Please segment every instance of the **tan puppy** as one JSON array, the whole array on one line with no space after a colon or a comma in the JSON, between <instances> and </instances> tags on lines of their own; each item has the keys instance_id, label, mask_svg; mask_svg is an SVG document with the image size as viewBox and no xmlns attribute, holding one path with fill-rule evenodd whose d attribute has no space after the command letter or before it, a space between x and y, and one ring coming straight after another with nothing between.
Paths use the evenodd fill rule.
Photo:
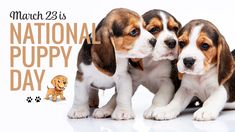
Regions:
<instances>
[{"instance_id":1,"label":"tan puppy","mask_svg":"<svg viewBox=\"0 0 235 132\"><path fill-rule=\"evenodd\" d=\"M51 84L55 87L53 88L46 87L48 88L47 93L45 99L47 99L48 101L50 94L52 97L52 101L56 101L57 100L57 96L60 96L60 100L65 100L65 97L63 95L63 91L65 90L65 86L66 87L68 82L66 81L68 80L67 77L66 77L62 75L58 75L54 77L51 81Z\"/></svg>"}]
</instances>

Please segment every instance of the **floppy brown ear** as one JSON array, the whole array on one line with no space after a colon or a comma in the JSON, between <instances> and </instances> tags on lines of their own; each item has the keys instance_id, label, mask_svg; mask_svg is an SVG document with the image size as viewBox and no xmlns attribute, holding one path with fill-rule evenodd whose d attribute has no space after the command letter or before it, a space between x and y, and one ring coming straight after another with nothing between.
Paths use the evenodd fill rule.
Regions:
<instances>
[{"instance_id":1,"label":"floppy brown ear","mask_svg":"<svg viewBox=\"0 0 235 132\"><path fill-rule=\"evenodd\" d=\"M54 77L51 81L51 84L54 86L56 86L56 78L58 77Z\"/></svg>"},{"instance_id":2,"label":"floppy brown ear","mask_svg":"<svg viewBox=\"0 0 235 132\"><path fill-rule=\"evenodd\" d=\"M115 73L116 69L116 65L115 52L111 39L111 33L109 32L107 27L101 27L100 30L97 31L96 35L97 40L101 42L101 44L96 44L92 45L91 53L92 57L92 60L97 69L109 76L111 76Z\"/></svg>"},{"instance_id":3,"label":"floppy brown ear","mask_svg":"<svg viewBox=\"0 0 235 132\"><path fill-rule=\"evenodd\" d=\"M130 57L129 62L133 67L142 71L144 70L143 64L143 60L138 58L131 58Z\"/></svg>"},{"instance_id":4,"label":"floppy brown ear","mask_svg":"<svg viewBox=\"0 0 235 132\"><path fill-rule=\"evenodd\" d=\"M218 77L218 81L220 85L223 85L231 76L233 72L234 68L234 63L232 55L230 52L229 47L226 41L222 35L219 41L220 41L220 42L218 46L217 63Z\"/></svg>"}]
</instances>

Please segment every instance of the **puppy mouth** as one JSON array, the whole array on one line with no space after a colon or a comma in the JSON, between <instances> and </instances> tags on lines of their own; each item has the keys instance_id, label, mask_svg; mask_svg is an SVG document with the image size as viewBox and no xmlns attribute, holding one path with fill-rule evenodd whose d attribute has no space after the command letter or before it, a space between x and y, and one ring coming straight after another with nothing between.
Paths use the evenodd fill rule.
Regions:
<instances>
[{"instance_id":1,"label":"puppy mouth","mask_svg":"<svg viewBox=\"0 0 235 132\"><path fill-rule=\"evenodd\" d=\"M181 71L178 72L183 73L191 75L203 75L204 73L204 71L203 70L199 72L194 71L193 69L187 69L185 68Z\"/></svg>"},{"instance_id":2,"label":"puppy mouth","mask_svg":"<svg viewBox=\"0 0 235 132\"><path fill-rule=\"evenodd\" d=\"M118 57L127 58L144 58L150 55L152 51L141 50L139 51L132 51L128 53L124 54L126 53L120 53L122 52L116 53L120 56Z\"/></svg>"},{"instance_id":3,"label":"puppy mouth","mask_svg":"<svg viewBox=\"0 0 235 132\"><path fill-rule=\"evenodd\" d=\"M173 60L177 58L177 55L172 51L167 53L163 55L162 55L159 57L153 56L153 60L155 61L166 60Z\"/></svg>"},{"instance_id":4,"label":"puppy mouth","mask_svg":"<svg viewBox=\"0 0 235 132\"><path fill-rule=\"evenodd\" d=\"M137 53L132 55L133 58L142 58L146 57L151 54L151 52L139 51L139 54L137 51Z\"/></svg>"},{"instance_id":5,"label":"puppy mouth","mask_svg":"<svg viewBox=\"0 0 235 132\"><path fill-rule=\"evenodd\" d=\"M57 85L57 89L60 90L64 90L65 89L64 86L61 86Z\"/></svg>"}]
</instances>

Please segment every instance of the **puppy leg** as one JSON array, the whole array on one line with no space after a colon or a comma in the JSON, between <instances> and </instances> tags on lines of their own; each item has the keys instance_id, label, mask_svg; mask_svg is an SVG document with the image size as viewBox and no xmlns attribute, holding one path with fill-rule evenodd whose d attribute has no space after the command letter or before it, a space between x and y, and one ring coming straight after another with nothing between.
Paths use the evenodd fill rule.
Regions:
<instances>
[{"instance_id":1,"label":"puppy leg","mask_svg":"<svg viewBox=\"0 0 235 132\"><path fill-rule=\"evenodd\" d=\"M89 113L90 115L89 106L88 100L89 98L89 86L85 81L81 81L77 80L75 82L75 86L74 95L75 93L73 105L71 109L70 110L67 115L68 117L73 119L76 118L83 118L88 117ZM85 78L84 80L86 80Z\"/></svg>"},{"instance_id":2,"label":"puppy leg","mask_svg":"<svg viewBox=\"0 0 235 132\"><path fill-rule=\"evenodd\" d=\"M60 96L60 100L65 100L65 96L64 98L63 93L61 93Z\"/></svg>"},{"instance_id":3,"label":"puppy leg","mask_svg":"<svg viewBox=\"0 0 235 132\"><path fill-rule=\"evenodd\" d=\"M215 90L217 91L214 91L204 103L202 107L203 108L201 108L195 112L193 116L194 120L203 121L213 120L217 118L220 112L224 107L226 103L227 99L227 93L225 88L223 87L225 86L220 86L220 87Z\"/></svg>"},{"instance_id":4,"label":"puppy leg","mask_svg":"<svg viewBox=\"0 0 235 132\"><path fill-rule=\"evenodd\" d=\"M166 120L176 118L180 113L180 112L184 110L190 102L194 95L194 93L189 89L185 87L180 87L178 91L176 93L172 101L166 106L155 109L155 110L152 114L152 118L156 119L157 120Z\"/></svg>"},{"instance_id":5,"label":"puppy leg","mask_svg":"<svg viewBox=\"0 0 235 132\"><path fill-rule=\"evenodd\" d=\"M230 103L226 103L224 109L235 109L235 102L228 102Z\"/></svg>"},{"instance_id":6,"label":"puppy leg","mask_svg":"<svg viewBox=\"0 0 235 132\"><path fill-rule=\"evenodd\" d=\"M45 98L43 99L49 100L49 98L50 94L47 93Z\"/></svg>"},{"instance_id":7,"label":"puppy leg","mask_svg":"<svg viewBox=\"0 0 235 132\"><path fill-rule=\"evenodd\" d=\"M144 113L144 117L147 119L153 118L151 117L153 116L151 115L156 114L154 113L156 108L160 107L165 106L170 102L174 95L174 89L175 89L173 84L171 80L172 79L163 79L165 80L161 80L159 87L160 87L156 94L155 95L153 99L152 104Z\"/></svg>"},{"instance_id":8,"label":"puppy leg","mask_svg":"<svg viewBox=\"0 0 235 132\"><path fill-rule=\"evenodd\" d=\"M52 94L52 100L54 103L57 99L57 96L54 92L54 94Z\"/></svg>"},{"instance_id":9,"label":"puppy leg","mask_svg":"<svg viewBox=\"0 0 235 132\"><path fill-rule=\"evenodd\" d=\"M125 73L121 74L123 75L118 76L115 83L116 83L117 91L116 104L117 104L115 109L111 116L114 119L119 120L123 120L130 119L134 118L134 113L132 109L131 103L132 91L132 83L131 76L129 74Z\"/></svg>"},{"instance_id":10,"label":"puppy leg","mask_svg":"<svg viewBox=\"0 0 235 132\"><path fill-rule=\"evenodd\" d=\"M111 116L111 115L113 112L116 106L116 99L117 93L115 93L108 102L108 103L100 108L95 109L93 113L93 117L96 118L103 118Z\"/></svg>"},{"instance_id":11,"label":"puppy leg","mask_svg":"<svg viewBox=\"0 0 235 132\"><path fill-rule=\"evenodd\" d=\"M94 89L90 88L89 95L89 107L92 108L98 108L99 104L99 98L98 93L98 89Z\"/></svg>"},{"instance_id":12,"label":"puppy leg","mask_svg":"<svg viewBox=\"0 0 235 132\"><path fill-rule=\"evenodd\" d=\"M95 109L93 113L93 117L98 118L103 118L111 116L111 115L113 112L116 106L116 101L117 93L115 93L108 102L107 104L100 108ZM133 82L133 94L131 95L134 95L135 91L136 91L138 86L137 83Z\"/></svg>"}]
</instances>

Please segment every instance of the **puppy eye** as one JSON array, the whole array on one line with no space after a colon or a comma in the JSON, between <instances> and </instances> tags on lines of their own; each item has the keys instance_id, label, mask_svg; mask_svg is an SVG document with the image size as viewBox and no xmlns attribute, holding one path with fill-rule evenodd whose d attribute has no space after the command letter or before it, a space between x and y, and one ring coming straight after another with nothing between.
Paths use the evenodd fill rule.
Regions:
<instances>
[{"instance_id":1,"label":"puppy eye","mask_svg":"<svg viewBox=\"0 0 235 132\"><path fill-rule=\"evenodd\" d=\"M131 36L134 37L138 35L139 35L139 30L135 28L133 29L129 32L130 37Z\"/></svg>"},{"instance_id":2,"label":"puppy eye","mask_svg":"<svg viewBox=\"0 0 235 132\"><path fill-rule=\"evenodd\" d=\"M180 29L177 27L173 27L173 31L176 32Z\"/></svg>"},{"instance_id":3,"label":"puppy eye","mask_svg":"<svg viewBox=\"0 0 235 132\"><path fill-rule=\"evenodd\" d=\"M160 28L158 27L154 27L152 28L148 31L152 34L154 34L160 31Z\"/></svg>"},{"instance_id":4,"label":"puppy eye","mask_svg":"<svg viewBox=\"0 0 235 132\"><path fill-rule=\"evenodd\" d=\"M209 48L210 47L209 44L205 43L202 43L200 46L201 50L207 51Z\"/></svg>"},{"instance_id":5,"label":"puppy eye","mask_svg":"<svg viewBox=\"0 0 235 132\"><path fill-rule=\"evenodd\" d=\"M186 45L186 43L182 41L180 41L179 44L180 48L184 48Z\"/></svg>"},{"instance_id":6,"label":"puppy eye","mask_svg":"<svg viewBox=\"0 0 235 132\"><path fill-rule=\"evenodd\" d=\"M58 80L58 83L60 83L60 80Z\"/></svg>"}]
</instances>

